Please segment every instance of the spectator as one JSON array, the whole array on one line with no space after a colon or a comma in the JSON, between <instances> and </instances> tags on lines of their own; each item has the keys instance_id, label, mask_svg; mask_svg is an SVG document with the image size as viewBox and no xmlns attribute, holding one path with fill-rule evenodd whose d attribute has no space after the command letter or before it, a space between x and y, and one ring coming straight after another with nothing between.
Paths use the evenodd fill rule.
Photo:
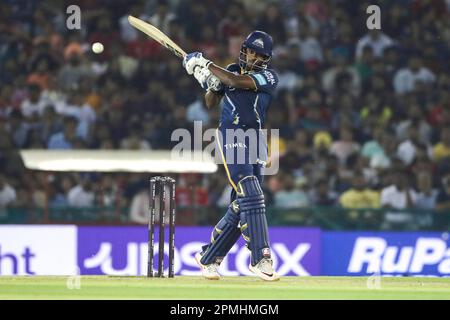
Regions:
<instances>
[{"instance_id":1,"label":"spectator","mask_svg":"<svg viewBox=\"0 0 450 320\"><path fill-rule=\"evenodd\" d=\"M360 77L363 84L367 85L373 74L372 66L374 59L373 48L369 46L365 46L362 50L361 56L358 58L354 66L355 68L358 72Z\"/></svg>"},{"instance_id":2,"label":"spectator","mask_svg":"<svg viewBox=\"0 0 450 320\"><path fill-rule=\"evenodd\" d=\"M268 4L268 5L262 13L262 17L259 20L256 25L256 30L261 30L269 34L280 43L285 43L287 36L286 37L285 21L278 3L272 3L274 2Z\"/></svg>"},{"instance_id":3,"label":"spectator","mask_svg":"<svg viewBox=\"0 0 450 320\"><path fill-rule=\"evenodd\" d=\"M69 206L80 208L87 207L91 207L94 205L95 195L93 188L92 181L90 181L90 178L82 177L79 183L72 188L68 193L67 197Z\"/></svg>"},{"instance_id":4,"label":"spectator","mask_svg":"<svg viewBox=\"0 0 450 320\"><path fill-rule=\"evenodd\" d=\"M297 130L295 134L294 140L290 141L287 145L287 149L288 149L287 153L283 159L283 163L290 164L287 168L293 170L297 169L303 164L307 161L312 159L311 153L312 155L311 139L307 132L302 130ZM291 155L293 162L286 161L286 159L290 155Z\"/></svg>"},{"instance_id":5,"label":"spectator","mask_svg":"<svg viewBox=\"0 0 450 320\"><path fill-rule=\"evenodd\" d=\"M81 92L76 90L69 90L67 102L58 112L65 116L70 116L76 118L78 122L77 131L77 135L83 139L87 139L90 129L91 125L95 122L96 118L96 114L92 107L86 103L85 104L84 98Z\"/></svg>"},{"instance_id":6,"label":"spectator","mask_svg":"<svg viewBox=\"0 0 450 320\"><path fill-rule=\"evenodd\" d=\"M33 84L28 86L28 98L22 102L21 107L21 111L24 117L29 118L40 115L42 114L43 110L47 103L42 97L40 88L36 85Z\"/></svg>"},{"instance_id":7,"label":"spectator","mask_svg":"<svg viewBox=\"0 0 450 320\"><path fill-rule=\"evenodd\" d=\"M322 63L324 58L321 45L317 38L314 35L307 22L304 21L300 24L298 34L299 34L298 38L292 38L288 41L288 45L293 45L298 46L300 56L300 60L307 65L317 65Z\"/></svg>"},{"instance_id":8,"label":"spectator","mask_svg":"<svg viewBox=\"0 0 450 320\"><path fill-rule=\"evenodd\" d=\"M430 228L433 224L433 211L436 206L436 202L438 194L438 190L433 189L433 183L431 174L427 172L421 172L416 175L418 192L417 194L416 207L421 210L418 213L417 222L420 227L425 229Z\"/></svg>"},{"instance_id":9,"label":"spectator","mask_svg":"<svg viewBox=\"0 0 450 320\"><path fill-rule=\"evenodd\" d=\"M424 66L421 57L414 55L409 60L408 67L398 70L394 77L393 81L393 85L396 93L400 95L404 94L409 93L415 90L416 86L419 82L429 85L436 81L436 77L434 73Z\"/></svg>"},{"instance_id":10,"label":"spectator","mask_svg":"<svg viewBox=\"0 0 450 320\"><path fill-rule=\"evenodd\" d=\"M397 143L395 139L395 136L387 132L384 132L381 137L380 145L382 149L382 152L378 152L371 157L370 162L370 167L377 169L386 169L391 168L394 160L398 156L396 155L397 147Z\"/></svg>"},{"instance_id":11,"label":"spectator","mask_svg":"<svg viewBox=\"0 0 450 320\"><path fill-rule=\"evenodd\" d=\"M448 90L443 90L439 92L438 103L430 108L427 115L427 120L431 126L437 127L441 127L450 126L450 94ZM450 89L450 84L448 86Z\"/></svg>"},{"instance_id":12,"label":"spectator","mask_svg":"<svg viewBox=\"0 0 450 320\"><path fill-rule=\"evenodd\" d=\"M49 141L50 137L58 132L62 131L62 125L60 119L56 113L55 109L53 105L47 105L44 109L41 119L41 122L35 127L39 132L41 141L45 142Z\"/></svg>"},{"instance_id":13,"label":"spectator","mask_svg":"<svg viewBox=\"0 0 450 320\"><path fill-rule=\"evenodd\" d=\"M48 207L52 209L57 208L64 208L68 206L69 206L69 204L66 193L62 186L59 183L59 181L54 181L53 183L49 184L48 191ZM67 190L68 191L71 189Z\"/></svg>"},{"instance_id":14,"label":"spectator","mask_svg":"<svg viewBox=\"0 0 450 320\"><path fill-rule=\"evenodd\" d=\"M129 212L129 218L130 222L134 223L143 224L149 224L148 218L149 204L150 199L148 190L144 189L134 195L131 201ZM155 222L159 222L159 215L155 215Z\"/></svg>"},{"instance_id":15,"label":"spectator","mask_svg":"<svg viewBox=\"0 0 450 320\"><path fill-rule=\"evenodd\" d=\"M142 3L138 2L131 6L130 12L125 14L119 19L120 33L121 39L126 43L137 39L139 31L130 24L128 20L128 16L131 15L147 22L149 17L145 14L144 9Z\"/></svg>"},{"instance_id":16,"label":"spectator","mask_svg":"<svg viewBox=\"0 0 450 320\"><path fill-rule=\"evenodd\" d=\"M342 207L347 208L357 209L362 208L380 208L380 194L376 191L369 188L368 187L366 180L362 174L357 174L353 177L352 184L352 188L346 191L340 196L339 201Z\"/></svg>"},{"instance_id":17,"label":"spectator","mask_svg":"<svg viewBox=\"0 0 450 320\"><path fill-rule=\"evenodd\" d=\"M447 230L450 226L450 215L448 214L450 211L450 173L448 173L443 176L442 181L442 187L439 192L436 201L436 209L437 209L435 217L435 227L439 230Z\"/></svg>"},{"instance_id":18,"label":"spectator","mask_svg":"<svg viewBox=\"0 0 450 320\"><path fill-rule=\"evenodd\" d=\"M382 62L380 66L382 67L381 73L384 74L384 75L386 79L393 79L395 73L399 67L400 66L400 62L401 56L399 48L395 46L392 46L385 49L383 59L379 61Z\"/></svg>"},{"instance_id":19,"label":"spectator","mask_svg":"<svg viewBox=\"0 0 450 320\"><path fill-rule=\"evenodd\" d=\"M48 149L74 149L77 142L80 138L76 134L77 123L77 119L73 117L69 116L64 118L63 125L63 131L54 134L50 136L47 146Z\"/></svg>"},{"instance_id":20,"label":"spectator","mask_svg":"<svg viewBox=\"0 0 450 320\"><path fill-rule=\"evenodd\" d=\"M216 30L210 25L205 25L202 29L201 37L202 41L198 42L196 46L200 52L214 61L220 61L220 52L219 54L220 47L217 46L216 37Z\"/></svg>"},{"instance_id":21,"label":"spectator","mask_svg":"<svg viewBox=\"0 0 450 320\"><path fill-rule=\"evenodd\" d=\"M351 126L355 128L359 128L361 122L359 113L355 109L354 104L355 106L355 101L353 97L349 94L343 94L336 98L336 105L332 107L333 110L331 127L334 131L341 127L346 126Z\"/></svg>"},{"instance_id":22,"label":"spectator","mask_svg":"<svg viewBox=\"0 0 450 320\"><path fill-rule=\"evenodd\" d=\"M382 57L385 49L393 45L394 45L394 40L387 35L382 32L378 29L373 29L368 32L365 36L358 40L358 43L356 49L356 58L361 58L364 48L368 46L372 48L375 57Z\"/></svg>"},{"instance_id":23,"label":"spectator","mask_svg":"<svg viewBox=\"0 0 450 320\"><path fill-rule=\"evenodd\" d=\"M296 3L292 3L292 11L290 11L286 21L286 30L289 36L290 37L294 37L298 35L299 25L306 23L310 29L316 32L320 29L320 25L319 21L312 16L305 14L305 3L300 2ZM327 18L326 22L330 21Z\"/></svg>"},{"instance_id":24,"label":"spectator","mask_svg":"<svg viewBox=\"0 0 450 320\"><path fill-rule=\"evenodd\" d=\"M159 0L153 14L149 19L150 23L162 31L163 33L168 34L170 33L170 24L175 18L176 20L176 14L171 11L170 10L168 3L164 0Z\"/></svg>"},{"instance_id":25,"label":"spectator","mask_svg":"<svg viewBox=\"0 0 450 320\"><path fill-rule=\"evenodd\" d=\"M411 23L407 8L406 8L399 3L393 3L388 13L388 18L383 21L383 28L389 34L396 39L401 39L407 35L405 31Z\"/></svg>"},{"instance_id":26,"label":"spectator","mask_svg":"<svg viewBox=\"0 0 450 320\"><path fill-rule=\"evenodd\" d=\"M139 123L134 123L131 127L130 132L128 136L121 140L120 144L120 148L122 149L135 150L147 150L151 149L151 146L149 142L145 140L142 136L142 127Z\"/></svg>"},{"instance_id":27,"label":"spectator","mask_svg":"<svg viewBox=\"0 0 450 320\"><path fill-rule=\"evenodd\" d=\"M102 53L101 58L105 60L112 58L111 54L110 49L113 45L113 43L117 43L120 39L120 35L118 31L113 24L114 18L111 17L109 11L103 11L98 17L95 21L95 23L88 37L87 36L88 43L92 43L99 42L104 45L104 50Z\"/></svg>"},{"instance_id":28,"label":"spectator","mask_svg":"<svg viewBox=\"0 0 450 320\"><path fill-rule=\"evenodd\" d=\"M419 151L419 149L425 150L425 154L431 154L431 150L428 145L426 145L420 142L419 132L417 127L411 126L408 130L408 139L399 144L397 151L397 155L399 159L401 159L406 166L411 165L416 158Z\"/></svg>"},{"instance_id":29,"label":"spectator","mask_svg":"<svg viewBox=\"0 0 450 320\"><path fill-rule=\"evenodd\" d=\"M349 53L344 49L336 49L333 53L333 65L322 74L322 89L328 93L326 94L333 95L343 93L349 93L356 97L359 95L361 87L361 79L357 70L349 64Z\"/></svg>"},{"instance_id":30,"label":"spectator","mask_svg":"<svg viewBox=\"0 0 450 320\"><path fill-rule=\"evenodd\" d=\"M429 144L431 139L432 129L431 127L425 119L424 114L419 104L413 104L412 106L408 107L407 112L408 118L398 123L398 125L396 128L396 137L398 141L402 141L407 139L409 135L408 130L411 126L415 126L418 130L419 140L421 144Z\"/></svg>"},{"instance_id":31,"label":"spectator","mask_svg":"<svg viewBox=\"0 0 450 320\"><path fill-rule=\"evenodd\" d=\"M64 93L60 88L60 84L58 83L58 79L56 75L52 74L49 78L48 87L44 90L41 93L41 98L46 101L47 105L52 104L50 105L57 106L58 106L58 111L60 105L65 103L65 101L66 97ZM45 106L44 109L46 108Z\"/></svg>"},{"instance_id":32,"label":"spectator","mask_svg":"<svg viewBox=\"0 0 450 320\"><path fill-rule=\"evenodd\" d=\"M15 147L19 149L23 148L27 142L27 139L30 127L24 120L22 114L20 110L14 110L9 114L10 120L7 126L7 130L11 137Z\"/></svg>"},{"instance_id":33,"label":"spectator","mask_svg":"<svg viewBox=\"0 0 450 320\"><path fill-rule=\"evenodd\" d=\"M11 95L12 97L13 86L11 85L4 85L0 90L0 119L2 118L6 118L8 115L12 110Z\"/></svg>"},{"instance_id":34,"label":"spectator","mask_svg":"<svg viewBox=\"0 0 450 320\"><path fill-rule=\"evenodd\" d=\"M332 206L336 204L337 196L336 192L330 189L328 181L324 179L317 181L316 187L312 190L310 191L310 195L311 203L316 206L323 207L328 207Z\"/></svg>"},{"instance_id":35,"label":"spectator","mask_svg":"<svg viewBox=\"0 0 450 320\"><path fill-rule=\"evenodd\" d=\"M231 42L232 38L239 37L243 34L244 25L246 24L246 12L242 4L238 2L233 1L227 7L226 12L223 18L219 21L218 28L218 36L220 41L223 41L227 39Z\"/></svg>"},{"instance_id":36,"label":"spectator","mask_svg":"<svg viewBox=\"0 0 450 320\"><path fill-rule=\"evenodd\" d=\"M195 173L182 173L179 178L179 185L177 189L176 197L177 205L182 211L177 221L182 224L191 224L195 221L201 222L208 219L205 208L208 204L208 193L205 187L202 186L200 182L201 176ZM228 203L229 205L229 198Z\"/></svg>"},{"instance_id":37,"label":"spectator","mask_svg":"<svg viewBox=\"0 0 450 320\"><path fill-rule=\"evenodd\" d=\"M49 69L49 65L47 60L40 60L38 64L37 63L36 71L30 74L27 79L27 83L37 85L41 90L45 90L48 89L49 85L50 77Z\"/></svg>"},{"instance_id":38,"label":"spectator","mask_svg":"<svg viewBox=\"0 0 450 320\"><path fill-rule=\"evenodd\" d=\"M149 59L157 57L161 51L161 46L157 42L150 39L144 33L140 32L135 40L129 41L127 44L126 51L127 55L138 60Z\"/></svg>"},{"instance_id":39,"label":"spectator","mask_svg":"<svg viewBox=\"0 0 450 320\"><path fill-rule=\"evenodd\" d=\"M59 86L64 90L75 89L77 88L82 78L86 78L91 75L89 69L87 65L83 64L82 59L81 53L75 52L69 54L68 58L68 63L63 65L59 72L58 79Z\"/></svg>"},{"instance_id":40,"label":"spectator","mask_svg":"<svg viewBox=\"0 0 450 320\"><path fill-rule=\"evenodd\" d=\"M28 131L27 142L23 147L23 149L44 149L47 147L42 139L39 131L37 127L33 127Z\"/></svg>"},{"instance_id":41,"label":"spectator","mask_svg":"<svg viewBox=\"0 0 450 320\"><path fill-rule=\"evenodd\" d=\"M446 160L449 160L450 156L450 128L446 127L441 130L441 132L440 137L441 135L440 141L433 148L432 153L432 157L434 161L439 162Z\"/></svg>"},{"instance_id":42,"label":"spectator","mask_svg":"<svg viewBox=\"0 0 450 320\"><path fill-rule=\"evenodd\" d=\"M112 150L113 147L114 149L114 145L113 140L111 134L110 127L105 123L101 122L97 122L93 128L91 133L92 135L90 138L90 143L89 147L95 149L104 149L105 146L110 145ZM109 149L111 148L107 148L105 149Z\"/></svg>"},{"instance_id":43,"label":"spectator","mask_svg":"<svg viewBox=\"0 0 450 320\"><path fill-rule=\"evenodd\" d=\"M339 202L342 207L349 210L345 210L346 218L346 222L349 227L357 228L363 224L371 228L377 228L379 224L379 216L381 212L369 209L380 209L380 194L379 192L368 187L368 183L363 174L357 172L352 179L352 187L340 195Z\"/></svg>"},{"instance_id":44,"label":"spectator","mask_svg":"<svg viewBox=\"0 0 450 320\"><path fill-rule=\"evenodd\" d=\"M396 211L386 211L383 223L381 228L388 229L411 229L415 228L415 216L407 210L416 207L417 198L417 194L412 187L409 177L403 172L395 172L393 176L393 183L390 185L382 189L381 194L381 207L388 209L396 209Z\"/></svg>"},{"instance_id":45,"label":"spectator","mask_svg":"<svg viewBox=\"0 0 450 320\"><path fill-rule=\"evenodd\" d=\"M339 52L344 52L353 58L355 50L355 42L353 26L347 22L347 18L340 17L341 21L333 23L330 20L324 28L325 33L323 41L324 43L329 45L331 49L331 54ZM342 11L341 9L342 16L348 16Z\"/></svg>"},{"instance_id":46,"label":"spectator","mask_svg":"<svg viewBox=\"0 0 450 320\"><path fill-rule=\"evenodd\" d=\"M361 151L361 155L371 160L372 158L373 157L384 153L383 147L381 145L381 141L383 140L384 132L384 128L380 126L376 127L372 130L372 139L365 142L362 147Z\"/></svg>"},{"instance_id":47,"label":"spectator","mask_svg":"<svg viewBox=\"0 0 450 320\"><path fill-rule=\"evenodd\" d=\"M307 194L303 189L305 184L301 183L299 184L294 181L293 177L289 173L284 175L283 176L283 185L282 189L275 193L274 200L275 201L274 206L278 208L282 208L286 209L291 208L307 207L309 204L309 199Z\"/></svg>"},{"instance_id":48,"label":"spectator","mask_svg":"<svg viewBox=\"0 0 450 320\"><path fill-rule=\"evenodd\" d=\"M376 95L375 92L370 92L365 98L364 104L360 111L361 125L366 128L373 128L376 126L388 126L392 119L393 115L393 111L391 107L384 101L382 97Z\"/></svg>"},{"instance_id":49,"label":"spectator","mask_svg":"<svg viewBox=\"0 0 450 320\"><path fill-rule=\"evenodd\" d=\"M340 132L339 136L339 140L333 142L330 149L330 153L334 155L338 158L341 165L345 165L348 158L353 154L359 152L360 146L354 139L352 129L347 127L342 127L339 132Z\"/></svg>"},{"instance_id":50,"label":"spectator","mask_svg":"<svg viewBox=\"0 0 450 320\"><path fill-rule=\"evenodd\" d=\"M291 70L291 65L289 59L290 58L289 54L293 54L286 49L279 49L277 55L277 60L275 63L277 70L279 82L276 90L279 92L283 92L283 90L288 90L286 91L291 92L300 87L303 82L303 78L292 69ZM292 48L288 49L292 51Z\"/></svg>"},{"instance_id":51,"label":"spectator","mask_svg":"<svg viewBox=\"0 0 450 320\"><path fill-rule=\"evenodd\" d=\"M192 122L197 121L201 121L203 126L208 126L209 122L209 114L204 102L204 98L202 96L198 96L198 98L193 102L187 106L187 110L186 115L188 121Z\"/></svg>"},{"instance_id":52,"label":"spectator","mask_svg":"<svg viewBox=\"0 0 450 320\"><path fill-rule=\"evenodd\" d=\"M355 154L349 159L347 168L351 173L350 178L353 178L354 175L359 173L362 174L365 180L369 187L377 187L379 184L379 174L378 170L370 166L370 161L366 158L359 154Z\"/></svg>"},{"instance_id":53,"label":"spectator","mask_svg":"<svg viewBox=\"0 0 450 320\"><path fill-rule=\"evenodd\" d=\"M304 99L301 100L302 105L298 111L298 116L300 119L298 122L298 127L312 133L322 130L327 130L329 123L329 114L326 107L324 106L323 95L319 90L315 89L310 89L306 94Z\"/></svg>"},{"instance_id":54,"label":"spectator","mask_svg":"<svg viewBox=\"0 0 450 320\"><path fill-rule=\"evenodd\" d=\"M5 176L1 172L0 175L0 216L5 216L6 214L5 209L11 205L16 201L16 192L14 188L10 185L8 184Z\"/></svg>"}]
</instances>

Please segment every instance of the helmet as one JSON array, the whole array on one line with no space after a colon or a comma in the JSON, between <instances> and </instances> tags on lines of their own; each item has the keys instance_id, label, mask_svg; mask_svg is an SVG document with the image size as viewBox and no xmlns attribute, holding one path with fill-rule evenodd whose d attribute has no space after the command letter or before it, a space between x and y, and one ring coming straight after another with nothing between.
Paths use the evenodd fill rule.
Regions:
<instances>
[{"instance_id":1,"label":"helmet","mask_svg":"<svg viewBox=\"0 0 450 320\"><path fill-rule=\"evenodd\" d=\"M267 68L269 62L272 56L273 42L272 37L265 32L257 30L249 34L242 44L240 53L239 62L240 67L246 70L250 67L248 71L250 71L256 68L263 69ZM247 67L246 48L250 49L260 55L264 56L264 59L258 59L253 63Z\"/></svg>"}]
</instances>

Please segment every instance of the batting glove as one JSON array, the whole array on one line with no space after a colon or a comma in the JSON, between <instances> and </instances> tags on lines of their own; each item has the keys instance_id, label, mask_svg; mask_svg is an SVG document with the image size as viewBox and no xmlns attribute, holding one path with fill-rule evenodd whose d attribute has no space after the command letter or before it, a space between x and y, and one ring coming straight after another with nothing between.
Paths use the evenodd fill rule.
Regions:
<instances>
[{"instance_id":1,"label":"batting glove","mask_svg":"<svg viewBox=\"0 0 450 320\"><path fill-rule=\"evenodd\" d=\"M209 69L198 67L200 68L195 68L194 75L195 79L198 81L202 88L206 90L210 90L216 92L220 91L222 88L222 84L218 78L211 73Z\"/></svg>"},{"instance_id":2,"label":"batting glove","mask_svg":"<svg viewBox=\"0 0 450 320\"><path fill-rule=\"evenodd\" d=\"M196 66L198 66L202 68L206 68L213 62L201 56L203 54L199 52L195 52L193 53L187 54L183 59L183 66L186 70L189 75L193 75Z\"/></svg>"}]
</instances>

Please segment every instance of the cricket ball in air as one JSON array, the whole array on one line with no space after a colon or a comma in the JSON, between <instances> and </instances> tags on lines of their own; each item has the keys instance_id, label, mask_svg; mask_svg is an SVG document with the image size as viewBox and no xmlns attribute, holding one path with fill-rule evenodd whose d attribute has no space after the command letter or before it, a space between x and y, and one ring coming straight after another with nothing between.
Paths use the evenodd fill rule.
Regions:
<instances>
[{"instance_id":1,"label":"cricket ball in air","mask_svg":"<svg viewBox=\"0 0 450 320\"><path fill-rule=\"evenodd\" d=\"M92 51L97 54L99 54L103 52L104 48L103 44L99 42L95 42L92 46Z\"/></svg>"}]
</instances>

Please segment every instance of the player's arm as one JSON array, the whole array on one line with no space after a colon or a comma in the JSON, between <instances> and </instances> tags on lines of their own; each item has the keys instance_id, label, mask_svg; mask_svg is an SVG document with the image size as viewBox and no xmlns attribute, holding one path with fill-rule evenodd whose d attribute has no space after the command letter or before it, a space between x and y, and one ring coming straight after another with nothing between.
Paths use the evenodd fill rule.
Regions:
<instances>
[{"instance_id":1,"label":"player's arm","mask_svg":"<svg viewBox=\"0 0 450 320\"><path fill-rule=\"evenodd\" d=\"M194 74L195 70L197 70L199 66L201 70L207 70L218 79L224 85L230 86L235 88L246 89L253 89L253 90L257 88L254 80L250 76L246 75L237 75L212 63L213 62L205 58L204 58L200 52L196 52L188 54L184 57L183 62L183 66L186 70L189 75Z\"/></svg>"},{"instance_id":2,"label":"player's arm","mask_svg":"<svg viewBox=\"0 0 450 320\"><path fill-rule=\"evenodd\" d=\"M209 90L208 90L205 95L205 101L206 105L208 108L209 109L216 107L220 102L223 96L223 94Z\"/></svg>"},{"instance_id":3,"label":"player's arm","mask_svg":"<svg viewBox=\"0 0 450 320\"><path fill-rule=\"evenodd\" d=\"M212 63L208 67L212 74L216 76L220 80L222 84L236 88L245 89L249 89L256 90L256 85L254 81L250 76L246 75L237 75Z\"/></svg>"}]
</instances>

